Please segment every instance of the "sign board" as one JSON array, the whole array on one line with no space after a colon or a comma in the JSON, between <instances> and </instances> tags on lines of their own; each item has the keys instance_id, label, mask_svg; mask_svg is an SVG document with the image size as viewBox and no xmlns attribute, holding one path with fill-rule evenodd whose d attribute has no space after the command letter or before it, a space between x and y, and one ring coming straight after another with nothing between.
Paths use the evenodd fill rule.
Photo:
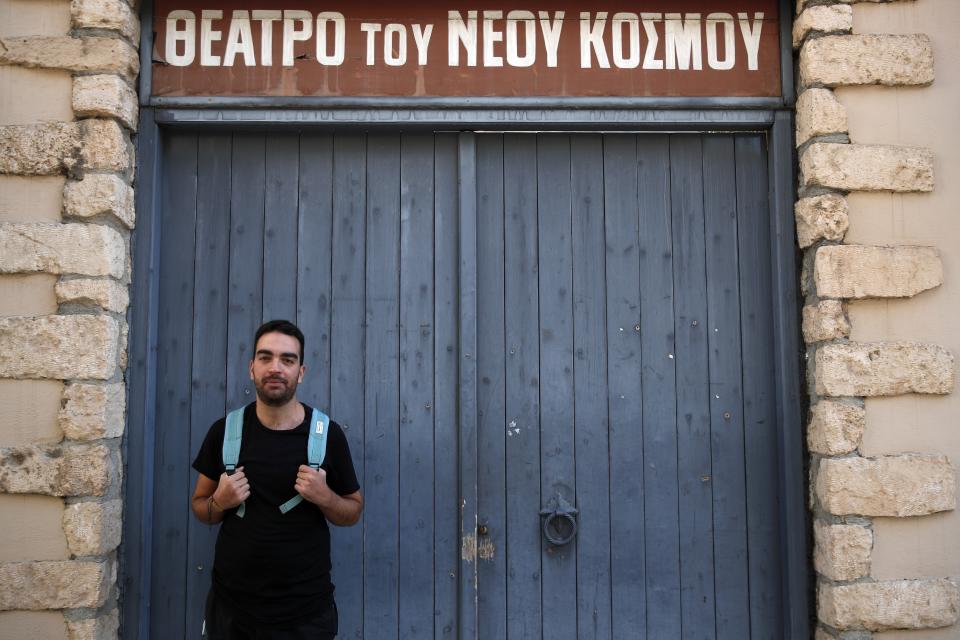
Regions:
<instances>
[{"instance_id":1,"label":"sign board","mask_svg":"<svg viewBox=\"0 0 960 640\"><path fill-rule=\"evenodd\" d=\"M770 97L781 95L778 0L617 0L598 4L575 0L545 0L507 4L356 2L321 3L298 0L265 3L246 0L157 0L154 5L153 96L389 96L393 97L460 96L747 96Z\"/></svg>"}]
</instances>

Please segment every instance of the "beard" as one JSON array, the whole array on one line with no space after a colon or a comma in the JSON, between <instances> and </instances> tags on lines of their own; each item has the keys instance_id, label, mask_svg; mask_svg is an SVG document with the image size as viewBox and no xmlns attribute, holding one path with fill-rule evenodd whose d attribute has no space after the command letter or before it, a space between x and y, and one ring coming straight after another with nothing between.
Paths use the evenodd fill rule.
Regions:
<instances>
[{"instance_id":1,"label":"beard","mask_svg":"<svg viewBox=\"0 0 960 640\"><path fill-rule=\"evenodd\" d=\"M281 378L266 378L259 381L255 380L255 384L257 396L260 401L269 406L281 406L287 403L294 398L298 384L295 380L291 382ZM268 386L268 382L283 382L283 386Z\"/></svg>"}]
</instances>

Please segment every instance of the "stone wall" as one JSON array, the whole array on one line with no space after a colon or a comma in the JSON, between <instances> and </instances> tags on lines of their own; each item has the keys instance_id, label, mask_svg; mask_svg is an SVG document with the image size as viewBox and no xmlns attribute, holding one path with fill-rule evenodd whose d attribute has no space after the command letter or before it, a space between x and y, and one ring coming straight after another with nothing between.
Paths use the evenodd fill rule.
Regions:
<instances>
[{"instance_id":1,"label":"stone wall","mask_svg":"<svg viewBox=\"0 0 960 640\"><path fill-rule=\"evenodd\" d=\"M0 638L43 637L77 640L115 638L118 629L117 556L121 527L121 477L120 442L125 422L124 364L126 348L130 234L134 223L133 191L134 151L130 140L137 127L138 108L134 83L138 73L139 19L126 0L0 0L0 407L0 517L6 524L0 528Z\"/></svg>"},{"instance_id":2,"label":"stone wall","mask_svg":"<svg viewBox=\"0 0 960 640\"><path fill-rule=\"evenodd\" d=\"M923 447L920 439L903 447L867 447L863 444L880 425L872 403L897 398L913 398L914 424L919 430L938 419L921 399L947 398L954 391L956 365L952 345L925 340L928 316L918 312L909 330L858 330L864 323L883 323L875 316L957 288L943 262L960 256L955 237L946 234L920 242L921 234L909 233L910 219L903 220L903 233L861 232L862 227L883 227L879 212L853 212L862 193L884 198L911 198L918 215L939 215L932 195L943 189L943 166L927 141L890 136L901 118L922 117L896 109L870 122L870 136L856 136L859 124L844 99L866 89L874 96L929 92L940 80L941 72L934 73L935 51L955 49L955 41L937 42L924 32L858 32L856 17L865 12L904 12L915 16L927 12L948 21L960 17L953 1L922 0L859 5L855 0L798 0L793 34L799 69L796 139L800 167L796 218L799 244L804 251L803 285L803 333L807 346L810 411L806 428L810 460L810 500L814 523L814 564L817 575L817 638L901 637L899 630L911 630L910 638L945 638L960 633L960 591L957 574L949 570L949 556L941 558L944 571L892 575L875 571L885 521L913 522L919 527L956 510L958 480L950 437ZM956 314L960 309L949 297L941 300L940 314ZM955 129L953 122L941 122L943 132ZM874 242L856 242L853 235L869 238ZM937 65L955 63L937 58Z\"/></svg>"}]
</instances>

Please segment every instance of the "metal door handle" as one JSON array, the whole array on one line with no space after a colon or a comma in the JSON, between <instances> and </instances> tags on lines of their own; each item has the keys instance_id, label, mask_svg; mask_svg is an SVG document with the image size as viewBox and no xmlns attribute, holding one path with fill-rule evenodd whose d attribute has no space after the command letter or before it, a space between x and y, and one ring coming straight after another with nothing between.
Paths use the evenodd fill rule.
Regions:
<instances>
[{"instance_id":1,"label":"metal door handle","mask_svg":"<svg viewBox=\"0 0 960 640\"><path fill-rule=\"evenodd\" d=\"M539 513L543 518L542 529L544 537L554 546L562 546L571 542L577 534L578 527L576 517L579 511L566 501L562 496L558 495L555 499L556 506L553 510L547 509L543 510Z\"/></svg>"}]
</instances>

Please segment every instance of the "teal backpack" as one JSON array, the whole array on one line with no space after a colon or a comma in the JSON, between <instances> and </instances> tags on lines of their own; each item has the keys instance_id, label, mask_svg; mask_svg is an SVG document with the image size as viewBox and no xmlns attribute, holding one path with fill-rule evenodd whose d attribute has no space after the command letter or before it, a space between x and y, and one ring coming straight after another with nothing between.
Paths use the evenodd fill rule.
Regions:
<instances>
[{"instance_id":1,"label":"teal backpack","mask_svg":"<svg viewBox=\"0 0 960 640\"><path fill-rule=\"evenodd\" d=\"M227 415L225 432L222 450L222 459L228 475L232 475L235 471L239 456L242 438L244 406L232 411ZM329 427L329 418L317 409L313 409L311 418L307 445L308 465L318 471L325 457L327 438ZM285 514L299 504L304 498L298 494L279 506L280 511ZM245 503L241 503L236 513L239 518L245 517Z\"/></svg>"}]
</instances>

